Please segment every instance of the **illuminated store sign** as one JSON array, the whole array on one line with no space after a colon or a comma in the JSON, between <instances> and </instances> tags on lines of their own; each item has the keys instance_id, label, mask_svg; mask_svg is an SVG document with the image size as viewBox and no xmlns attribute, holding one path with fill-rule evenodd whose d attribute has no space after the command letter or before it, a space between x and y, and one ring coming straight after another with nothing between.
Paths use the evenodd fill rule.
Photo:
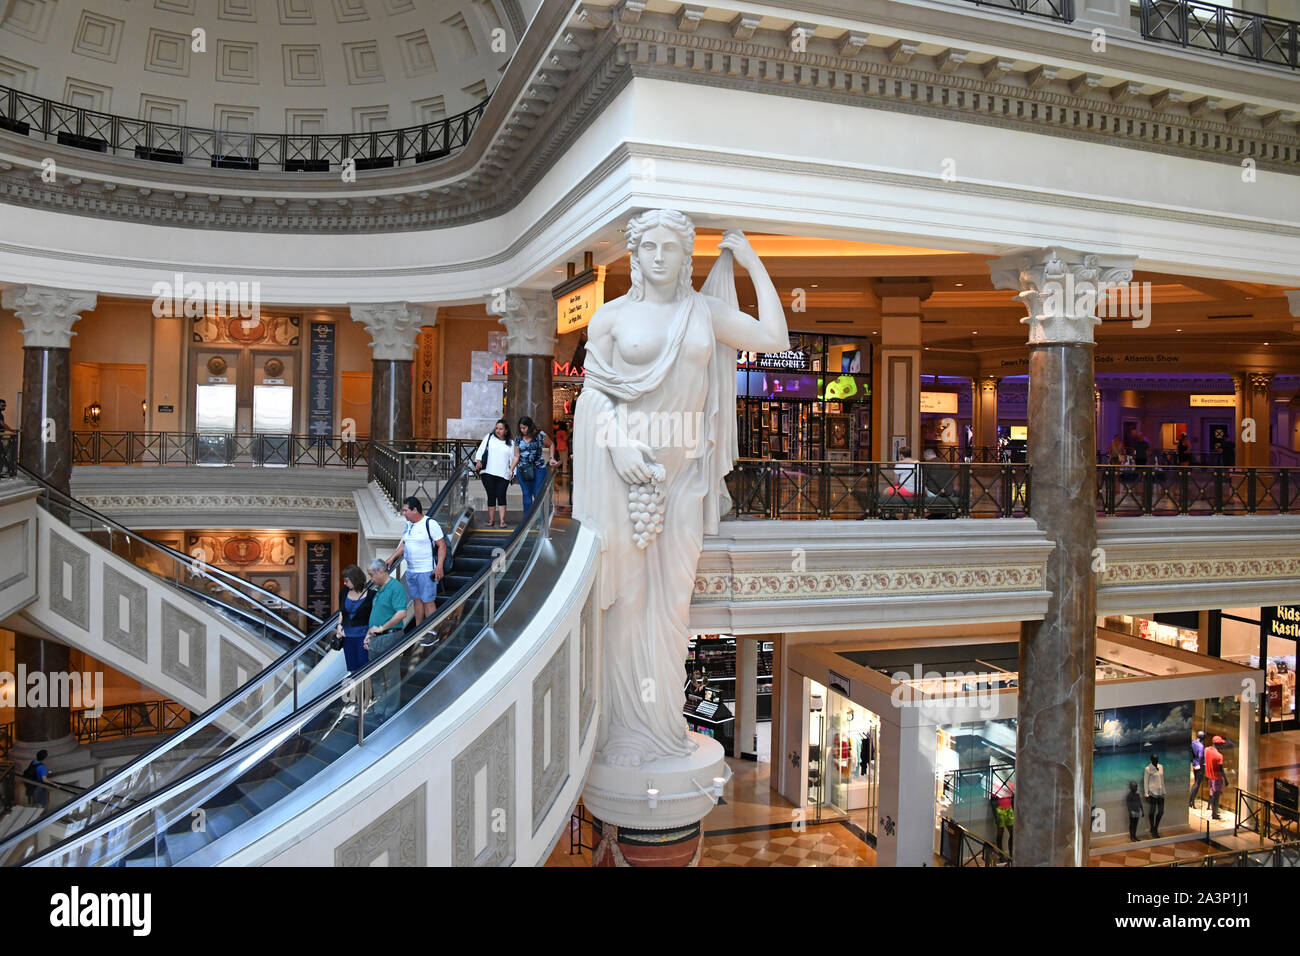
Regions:
<instances>
[{"instance_id":1,"label":"illuminated store sign","mask_svg":"<svg viewBox=\"0 0 1300 956\"><path fill-rule=\"evenodd\" d=\"M1234 394L1190 394L1190 407L1235 407L1236 400Z\"/></svg>"},{"instance_id":2,"label":"illuminated store sign","mask_svg":"<svg viewBox=\"0 0 1300 956\"><path fill-rule=\"evenodd\" d=\"M577 331L587 326L595 312L604 302L604 289L605 267L595 267L576 277L577 280L588 280L573 288L566 288L570 283L566 282L553 291L561 290L556 296L557 318L557 334L561 335Z\"/></svg>"},{"instance_id":3,"label":"illuminated store sign","mask_svg":"<svg viewBox=\"0 0 1300 956\"><path fill-rule=\"evenodd\" d=\"M805 370L810 368L808 354L802 349L792 349L780 353L742 352L738 353L738 366L744 368L755 368L767 370Z\"/></svg>"},{"instance_id":4,"label":"illuminated store sign","mask_svg":"<svg viewBox=\"0 0 1300 956\"><path fill-rule=\"evenodd\" d=\"M921 391L920 396L920 413L956 414L958 410L958 394L950 392L939 392Z\"/></svg>"}]
</instances>

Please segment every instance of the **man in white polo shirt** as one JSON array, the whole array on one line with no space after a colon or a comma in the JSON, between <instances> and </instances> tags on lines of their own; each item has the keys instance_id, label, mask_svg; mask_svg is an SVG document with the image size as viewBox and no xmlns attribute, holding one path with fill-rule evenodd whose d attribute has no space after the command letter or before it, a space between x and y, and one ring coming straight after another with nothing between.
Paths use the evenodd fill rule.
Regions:
<instances>
[{"instance_id":1,"label":"man in white polo shirt","mask_svg":"<svg viewBox=\"0 0 1300 956\"><path fill-rule=\"evenodd\" d=\"M402 541L387 562L390 568L404 556L408 565L404 581L408 597L413 602L414 618L417 628L435 609L437 582L443 577L446 545L442 529L432 518L423 515L422 506L417 497L409 497L403 501L402 513L407 522L403 534ZM436 565L433 557L435 548L437 552Z\"/></svg>"}]
</instances>

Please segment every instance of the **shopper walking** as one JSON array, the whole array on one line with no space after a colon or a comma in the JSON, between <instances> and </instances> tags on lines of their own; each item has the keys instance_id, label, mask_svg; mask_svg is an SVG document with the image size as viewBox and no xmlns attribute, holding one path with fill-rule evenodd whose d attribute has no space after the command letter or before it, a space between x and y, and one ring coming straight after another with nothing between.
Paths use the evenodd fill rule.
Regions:
<instances>
[{"instance_id":1,"label":"shopper walking","mask_svg":"<svg viewBox=\"0 0 1300 956\"><path fill-rule=\"evenodd\" d=\"M484 437L475 453L475 470L482 480L488 499L488 527L498 526L506 528L506 497L509 485L514 473L515 441L505 420L501 419L495 425L492 432Z\"/></svg>"},{"instance_id":2,"label":"shopper walking","mask_svg":"<svg viewBox=\"0 0 1300 956\"><path fill-rule=\"evenodd\" d=\"M1210 799L1211 819L1216 820L1220 819L1219 808L1219 801L1225 785L1224 759L1217 745L1225 742L1223 737L1217 735L1212 738L1211 745L1204 750L1205 763L1205 772L1210 785Z\"/></svg>"},{"instance_id":3,"label":"shopper walking","mask_svg":"<svg viewBox=\"0 0 1300 956\"><path fill-rule=\"evenodd\" d=\"M1165 795L1164 768L1160 765L1158 755L1152 753L1150 764L1145 768L1143 789L1148 805L1150 835L1154 838L1159 838L1159 824L1163 814Z\"/></svg>"},{"instance_id":4,"label":"shopper walking","mask_svg":"<svg viewBox=\"0 0 1300 956\"><path fill-rule=\"evenodd\" d=\"M1188 808L1194 808L1198 799L1205 776L1204 764L1205 748L1204 740L1205 736L1205 731L1198 731L1191 744L1191 767L1193 778Z\"/></svg>"},{"instance_id":5,"label":"shopper walking","mask_svg":"<svg viewBox=\"0 0 1300 956\"><path fill-rule=\"evenodd\" d=\"M519 439L516 443L512 465L518 478L523 497L524 515L528 513L536 496L545 482L547 465L558 465L550 438L543 432L538 431L532 419L525 415L518 422Z\"/></svg>"},{"instance_id":6,"label":"shopper walking","mask_svg":"<svg viewBox=\"0 0 1300 956\"><path fill-rule=\"evenodd\" d=\"M1003 849L1003 836L1005 831L1007 835L1007 856L1014 855L1014 786L1011 780L1006 780L994 788L990 796L990 801L996 823L996 842L999 850Z\"/></svg>"}]
</instances>

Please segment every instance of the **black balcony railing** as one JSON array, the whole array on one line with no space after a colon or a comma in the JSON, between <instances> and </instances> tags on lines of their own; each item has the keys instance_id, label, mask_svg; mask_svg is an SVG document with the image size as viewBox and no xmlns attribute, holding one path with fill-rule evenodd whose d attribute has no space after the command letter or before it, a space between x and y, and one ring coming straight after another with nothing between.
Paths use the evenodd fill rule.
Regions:
<instances>
[{"instance_id":1,"label":"black balcony railing","mask_svg":"<svg viewBox=\"0 0 1300 956\"><path fill-rule=\"evenodd\" d=\"M16 477L17 471L18 445L18 434L14 432L0 433L0 478Z\"/></svg>"},{"instance_id":2,"label":"black balcony railing","mask_svg":"<svg viewBox=\"0 0 1300 956\"><path fill-rule=\"evenodd\" d=\"M0 129L23 135L38 135L69 146L165 164L199 163L214 168L255 170L271 168L286 172L328 172L341 169L348 158L355 161L358 170L393 167L440 159L464 147L485 110L487 100L459 114L422 125L362 133L324 134L279 134L215 130L161 123L104 113L42 98L0 85Z\"/></svg>"},{"instance_id":3,"label":"black balcony railing","mask_svg":"<svg viewBox=\"0 0 1300 956\"><path fill-rule=\"evenodd\" d=\"M1274 468L1245 468L1214 466L1147 466L1106 465L1097 467L1097 509L1099 515L1116 516L1142 515L1281 514L1300 513L1300 469Z\"/></svg>"},{"instance_id":4,"label":"black balcony railing","mask_svg":"<svg viewBox=\"0 0 1300 956\"><path fill-rule=\"evenodd\" d=\"M91 743L100 740L135 736L171 733L188 724L192 716L190 711L175 701L163 699L104 707L97 713L92 709L73 711L70 716L70 733L81 743ZM0 724L0 757L9 751L14 743L14 723Z\"/></svg>"},{"instance_id":5,"label":"black balcony railing","mask_svg":"<svg viewBox=\"0 0 1300 956\"><path fill-rule=\"evenodd\" d=\"M801 519L830 518L852 520L868 518L1019 517L1029 515L1030 469L1025 464L924 462L901 463L817 461L801 462L741 459L727 479L733 506L730 516L740 518Z\"/></svg>"},{"instance_id":6,"label":"black balcony railing","mask_svg":"<svg viewBox=\"0 0 1300 956\"><path fill-rule=\"evenodd\" d=\"M1236 10L1201 0L1141 0L1139 17L1142 35L1148 40L1178 44L1182 47L1295 69L1300 68L1300 23L1282 18Z\"/></svg>"},{"instance_id":7,"label":"black balcony railing","mask_svg":"<svg viewBox=\"0 0 1300 956\"><path fill-rule=\"evenodd\" d=\"M179 466L212 465L270 467L332 467L351 468L366 465L370 443L368 439L344 438L340 436L163 432L93 432L73 432L73 464L78 465L175 465Z\"/></svg>"},{"instance_id":8,"label":"black balcony railing","mask_svg":"<svg viewBox=\"0 0 1300 956\"><path fill-rule=\"evenodd\" d=\"M1074 20L1074 0L967 0L977 5L1013 11L1018 13L1044 17L1069 23Z\"/></svg>"},{"instance_id":9,"label":"black balcony railing","mask_svg":"<svg viewBox=\"0 0 1300 956\"><path fill-rule=\"evenodd\" d=\"M946 866L955 867L1007 867L1011 865L1011 858L998 847L983 839L954 821L943 818L942 823L940 854Z\"/></svg>"}]
</instances>

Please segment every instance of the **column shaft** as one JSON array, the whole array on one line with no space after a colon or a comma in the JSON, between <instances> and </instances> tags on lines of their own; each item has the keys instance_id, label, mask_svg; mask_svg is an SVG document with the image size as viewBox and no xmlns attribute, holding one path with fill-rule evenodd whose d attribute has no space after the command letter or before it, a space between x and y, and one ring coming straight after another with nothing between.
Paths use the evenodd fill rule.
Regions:
<instances>
[{"instance_id":1,"label":"column shaft","mask_svg":"<svg viewBox=\"0 0 1300 956\"><path fill-rule=\"evenodd\" d=\"M516 430L519 419L524 416L530 417L538 428L550 435L553 430L553 412L552 391L554 360L551 355L512 354L508 354L507 375L505 392L506 404L506 415L511 424L512 430Z\"/></svg>"},{"instance_id":2,"label":"column shaft","mask_svg":"<svg viewBox=\"0 0 1300 956\"><path fill-rule=\"evenodd\" d=\"M17 706L14 712L14 728L15 746L10 759L31 758L40 749L44 748L55 754L75 749L77 741L70 734L70 701L49 702L44 706ZM68 646L20 633L15 633L15 672L30 676L36 674L45 675L47 688L54 686L49 679L52 675L71 673L70 650Z\"/></svg>"},{"instance_id":3,"label":"column shaft","mask_svg":"<svg viewBox=\"0 0 1300 956\"><path fill-rule=\"evenodd\" d=\"M1022 624L1020 649L1016 776L1016 866L1086 865L1091 818L1091 775L1096 647L1093 551L1096 545L1095 492L1096 488L1093 344L1031 344L1028 420L1032 518L1056 545L1047 562L1047 588L1050 593L1045 619Z\"/></svg>"},{"instance_id":4,"label":"column shaft","mask_svg":"<svg viewBox=\"0 0 1300 956\"><path fill-rule=\"evenodd\" d=\"M372 380L371 439L383 442L410 440L413 435L412 400L411 396L413 360L373 359Z\"/></svg>"},{"instance_id":5,"label":"column shaft","mask_svg":"<svg viewBox=\"0 0 1300 956\"><path fill-rule=\"evenodd\" d=\"M66 348L27 346L24 351L20 460L22 465L65 493L69 491L72 455L72 428L70 410L70 350Z\"/></svg>"}]
</instances>

